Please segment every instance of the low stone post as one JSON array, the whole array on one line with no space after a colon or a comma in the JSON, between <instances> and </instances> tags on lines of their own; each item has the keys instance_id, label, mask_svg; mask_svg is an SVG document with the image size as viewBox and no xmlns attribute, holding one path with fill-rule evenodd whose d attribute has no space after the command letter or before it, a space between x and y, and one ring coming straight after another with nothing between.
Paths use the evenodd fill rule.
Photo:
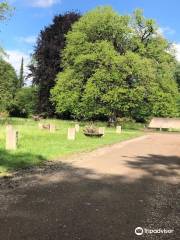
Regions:
<instances>
[{"instance_id":1,"label":"low stone post","mask_svg":"<svg viewBox=\"0 0 180 240\"><path fill-rule=\"evenodd\" d=\"M6 128L6 150L15 150L17 149L18 137L18 132L14 129L13 128L11 125L8 125Z\"/></svg>"},{"instance_id":2,"label":"low stone post","mask_svg":"<svg viewBox=\"0 0 180 240\"><path fill-rule=\"evenodd\" d=\"M56 129L56 126L54 124L50 124L50 131L51 133L55 133Z\"/></svg>"},{"instance_id":3,"label":"low stone post","mask_svg":"<svg viewBox=\"0 0 180 240\"><path fill-rule=\"evenodd\" d=\"M38 124L39 129L43 130L41 129L43 129L43 124L41 123Z\"/></svg>"},{"instance_id":4,"label":"low stone post","mask_svg":"<svg viewBox=\"0 0 180 240\"><path fill-rule=\"evenodd\" d=\"M12 130L13 130L13 126L11 125L7 125L6 128L6 132Z\"/></svg>"},{"instance_id":5,"label":"low stone post","mask_svg":"<svg viewBox=\"0 0 180 240\"><path fill-rule=\"evenodd\" d=\"M105 133L105 127L99 127L99 128L98 130L101 135L102 133L104 137Z\"/></svg>"},{"instance_id":6,"label":"low stone post","mask_svg":"<svg viewBox=\"0 0 180 240\"><path fill-rule=\"evenodd\" d=\"M116 133L120 134L122 131L122 130L121 126L117 126L116 129Z\"/></svg>"},{"instance_id":7,"label":"low stone post","mask_svg":"<svg viewBox=\"0 0 180 240\"><path fill-rule=\"evenodd\" d=\"M79 124L75 124L75 128L76 132L79 132L80 131L80 127Z\"/></svg>"},{"instance_id":8,"label":"low stone post","mask_svg":"<svg viewBox=\"0 0 180 240\"><path fill-rule=\"evenodd\" d=\"M68 140L75 140L76 130L75 128L68 128Z\"/></svg>"}]
</instances>

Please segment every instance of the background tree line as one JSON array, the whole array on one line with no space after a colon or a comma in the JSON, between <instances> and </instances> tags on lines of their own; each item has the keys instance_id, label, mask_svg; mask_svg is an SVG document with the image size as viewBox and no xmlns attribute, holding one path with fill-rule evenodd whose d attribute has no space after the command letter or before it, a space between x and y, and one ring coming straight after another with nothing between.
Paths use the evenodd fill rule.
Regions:
<instances>
[{"instance_id":1,"label":"background tree line","mask_svg":"<svg viewBox=\"0 0 180 240\"><path fill-rule=\"evenodd\" d=\"M109 7L100 7L87 13L83 16L76 12L69 12L54 17L52 24L46 27L40 32L29 67L30 72L29 76L32 80L32 86L28 87L24 86L23 59L22 62L19 77L12 68L13 76L9 77L11 83L15 89L5 86L4 89L8 90L7 99L10 92L12 101L9 101L7 105L0 102L1 110L6 109L14 116L27 116L35 113L64 118L87 119L91 120L98 119L105 119L121 117L129 117L139 121L144 121L152 116L157 116L172 117L180 115L180 100L178 86L180 86L180 66L177 62L174 56L171 45L164 37L158 34L158 27L154 20L144 18L142 10L137 10L130 16L120 15ZM3 70L0 81L4 81ZM6 63L1 59L0 66ZM2 96L0 99L6 99Z\"/></svg>"},{"instance_id":2,"label":"background tree line","mask_svg":"<svg viewBox=\"0 0 180 240\"><path fill-rule=\"evenodd\" d=\"M18 74L15 71L11 65L4 60L5 53L1 47L0 51L0 112L7 111L11 116L22 117L27 117L36 113L43 113L47 116L54 116L55 110L49 99L50 97L50 89L54 86L57 73L62 70L61 63L61 52L65 45L65 36L70 29L72 24L80 18L80 14L75 12L68 12L54 17L52 24L40 32L29 69L31 70L27 77L24 72L24 66L23 57L22 60L20 70ZM0 5L0 20L6 20L12 8L8 5L6 1L3 1ZM25 81L26 77L32 79L32 86L26 86Z\"/></svg>"},{"instance_id":3,"label":"background tree line","mask_svg":"<svg viewBox=\"0 0 180 240\"><path fill-rule=\"evenodd\" d=\"M0 112L1 114L6 112L13 116L22 116L27 117L27 116L35 111L35 104L37 99L36 96L36 92L35 88L31 87L24 87L25 83L24 70L23 58L22 60L20 72L19 77L11 64L4 60L4 56L8 57L3 49L0 46ZM13 10L13 8L5 1L4 1L0 3L0 21L3 21L8 19L11 14Z\"/></svg>"}]
</instances>

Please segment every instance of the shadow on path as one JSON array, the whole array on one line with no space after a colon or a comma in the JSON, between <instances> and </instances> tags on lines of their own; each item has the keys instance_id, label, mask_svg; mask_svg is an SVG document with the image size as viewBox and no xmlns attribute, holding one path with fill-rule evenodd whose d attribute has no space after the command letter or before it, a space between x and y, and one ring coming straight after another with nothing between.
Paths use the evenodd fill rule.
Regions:
<instances>
[{"instance_id":1,"label":"shadow on path","mask_svg":"<svg viewBox=\"0 0 180 240\"><path fill-rule=\"evenodd\" d=\"M180 165L180 158L176 156L172 156L166 157L158 155L150 155L148 156L140 156L132 161L127 160L126 165L130 168L136 168L141 169L147 173L146 175L133 181L128 181L128 175L124 177L116 175L101 175L89 169L79 168L75 168L69 164L59 163L39 168L35 168L31 173L24 171L19 172L11 179L1 179L0 203L0 239L5 240L94 240L122 240L145 239L163 239L174 240L179 239L180 234L178 230L180 219L178 212L180 212L178 200L179 188L178 180L179 176L178 169ZM145 234L138 237L134 234L134 229L138 226L155 229L158 228L175 229L174 234L155 234L149 235Z\"/></svg>"},{"instance_id":2,"label":"shadow on path","mask_svg":"<svg viewBox=\"0 0 180 240\"><path fill-rule=\"evenodd\" d=\"M0 149L0 171L1 173L1 169L5 171L8 170L16 170L14 169L29 167L35 164L39 164L46 161L46 160L43 156L39 155L37 155L29 153L21 153L8 151Z\"/></svg>"}]
</instances>

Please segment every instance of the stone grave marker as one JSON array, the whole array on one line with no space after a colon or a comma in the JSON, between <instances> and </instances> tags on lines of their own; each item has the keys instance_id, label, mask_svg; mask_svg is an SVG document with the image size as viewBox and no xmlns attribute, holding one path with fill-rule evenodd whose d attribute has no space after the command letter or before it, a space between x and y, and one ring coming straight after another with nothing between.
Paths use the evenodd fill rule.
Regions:
<instances>
[{"instance_id":1,"label":"stone grave marker","mask_svg":"<svg viewBox=\"0 0 180 240\"><path fill-rule=\"evenodd\" d=\"M6 131L13 130L13 126L11 125L7 125L6 127Z\"/></svg>"},{"instance_id":2,"label":"stone grave marker","mask_svg":"<svg viewBox=\"0 0 180 240\"><path fill-rule=\"evenodd\" d=\"M55 133L56 129L56 126L54 124L50 124L50 131L51 133Z\"/></svg>"},{"instance_id":3,"label":"stone grave marker","mask_svg":"<svg viewBox=\"0 0 180 240\"><path fill-rule=\"evenodd\" d=\"M98 130L101 135L102 133L104 137L105 133L105 127L99 127L99 128Z\"/></svg>"},{"instance_id":4,"label":"stone grave marker","mask_svg":"<svg viewBox=\"0 0 180 240\"><path fill-rule=\"evenodd\" d=\"M41 123L38 124L39 129L43 130L41 129L43 129L43 124Z\"/></svg>"},{"instance_id":5,"label":"stone grave marker","mask_svg":"<svg viewBox=\"0 0 180 240\"><path fill-rule=\"evenodd\" d=\"M6 128L6 150L15 150L17 149L18 137L18 132L14 129L13 128L11 125L8 125Z\"/></svg>"},{"instance_id":6,"label":"stone grave marker","mask_svg":"<svg viewBox=\"0 0 180 240\"><path fill-rule=\"evenodd\" d=\"M122 131L122 130L121 126L117 126L116 129L116 133L120 134Z\"/></svg>"},{"instance_id":7,"label":"stone grave marker","mask_svg":"<svg viewBox=\"0 0 180 240\"><path fill-rule=\"evenodd\" d=\"M68 140L75 140L76 129L74 128L68 128Z\"/></svg>"},{"instance_id":8,"label":"stone grave marker","mask_svg":"<svg viewBox=\"0 0 180 240\"><path fill-rule=\"evenodd\" d=\"M76 132L79 132L80 131L80 127L79 124L75 124L75 128Z\"/></svg>"},{"instance_id":9,"label":"stone grave marker","mask_svg":"<svg viewBox=\"0 0 180 240\"><path fill-rule=\"evenodd\" d=\"M43 129L50 130L50 124L45 124L39 123L38 125L40 129Z\"/></svg>"}]
</instances>

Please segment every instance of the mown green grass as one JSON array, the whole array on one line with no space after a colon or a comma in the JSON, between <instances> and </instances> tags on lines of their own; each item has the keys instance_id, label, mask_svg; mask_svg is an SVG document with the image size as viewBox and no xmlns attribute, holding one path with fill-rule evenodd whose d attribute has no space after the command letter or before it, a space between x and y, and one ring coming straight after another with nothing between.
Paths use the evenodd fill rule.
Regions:
<instances>
[{"instance_id":1,"label":"mown green grass","mask_svg":"<svg viewBox=\"0 0 180 240\"><path fill-rule=\"evenodd\" d=\"M122 134L116 134L114 128L106 128L106 133L104 137L100 138L92 138L84 136L82 129L86 123L80 123L81 128L80 132L76 136L76 140L74 141L67 140L67 131L68 127L74 127L75 122L71 121L55 120L44 120L41 122L48 123L53 123L57 126L57 130L55 133L51 133L47 130L40 130L38 127L38 123L30 119L20 119L14 118L12 119L8 119L8 121L1 121L0 124L0 175L4 174L12 170L25 167L36 165L48 160L52 160L66 155L84 151L89 151L97 148L104 145L116 143L122 141L142 135L143 134L139 130L135 130L135 126L133 125L132 129L124 129ZM15 129L17 129L19 133L19 138L18 149L15 151L5 151L5 135L6 127L5 127L7 123L13 125ZM98 122L96 126L105 126L105 123ZM137 126L138 129L141 126Z\"/></svg>"}]
</instances>

